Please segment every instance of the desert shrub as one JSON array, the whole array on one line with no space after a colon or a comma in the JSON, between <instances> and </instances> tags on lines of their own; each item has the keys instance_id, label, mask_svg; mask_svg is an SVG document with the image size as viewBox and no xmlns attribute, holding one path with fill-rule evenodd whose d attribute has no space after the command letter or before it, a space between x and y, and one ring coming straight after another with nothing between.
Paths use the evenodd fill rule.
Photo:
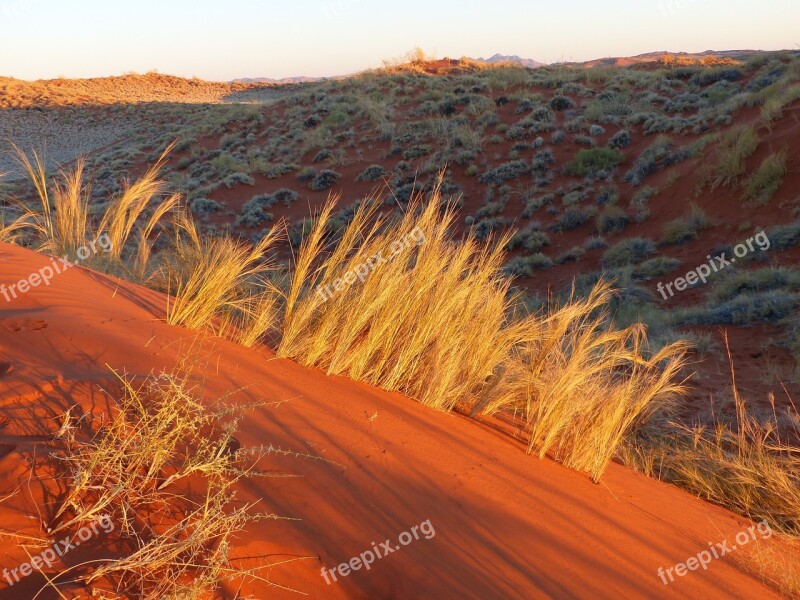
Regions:
<instances>
[{"instance_id":1,"label":"desert shrub","mask_svg":"<svg viewBox=\"0 0 800 600\"><path fill-rule=\"evenodd\" d=\"M298 169L300 166L293 164L280 163L278 164L265 164L257 171L259 172L269 179L276 179L288 174Z\"/></svg>"},{"instance_id":2,"label":"desert shrub","mask_svg":"<svg viewBox=\"0 0 800 600\"><path fill-rule=\"evenodd\" d=\"M505 206L505 201L488 201L477 211L476 216L479 218L490 216L494 216L500 214L503 210Z\"/></svg>"},{"instance_id":3,"label":"desert shrub","mask_svg":"<svg viewBox=\"0 0 800 600\"><path fill-rule=\"evenodd\" d=\"M408 161L426 156L430 154L432 150L429 145L418 145L403 151L403 159Z\"/></svg>"},{"instance_id":4,"label":"desert shrub","mask_svg":"<svg viewBox=\"0 0 800 600\"><path fill-rule=\"evenodd\" d=\"M746 200L754 202L757 204L764 204L768 203L781 186L787 169L786 160L786 154L782 152L769 155L764 159L759 167L743 184L744 190L743 195Z\"/></svg>"},{"instance_id":5,"label":"desert shrub","mask_svg":"<svg viewBox=\"0 0 800 600\"><path fill-rule=\"evenodd\" d=\"M330 149L324 148L317 152L313 159L313 162L321 162L333 158L334 154Z\"/></svg>"},{"instance_id":6,"label":"desert shrub","mask_svg":"<svg viewBox=\"0 0 800 600\"><path fill-rule=\"evenodd\" d=\"M212 212L219 211L224 208L222 204L214 200L206 198L200 197L192 200L189 204L190 209L195 215L204 216Z\"/></svg>"},{"instance_id":7,"label":"desert shrub","mask_svg":"<svg viewBox=\"0 0 800 600\"><path fill-rule=\"evenodd\" d=\"M520 160L514 161L502 164L486 172L479 177L479 181L486 184L490 183L501 184L506 181L516 179L525 174L529 173L531 168L528 164Z\"/></svg>"},{"instance_id":8,"label":"desert shrub","mask_svg":"<svg viewBox=\"0 0 800 600\"><path fill-rule=\"evenodd\" d=\"M142 384L118 375L120 392L114 392L98 431L85 431L92 419L79 420L68 412L63 417L64 425L56 436L59 442L55 475L65 488L47 528L51 535L63 534L101 520L103 528L112 527L116 551L114 560L102 561L91 569L69 568L70 579L77 579L99 597L118 596L119 592L141 598L179 598L202 597L215 593L224 580L257 577L257 571L241 570L227 555L236 535L249 523L271 517L251 512L251 505L233 502L233 484L247 476L255 461L273 450L241 451L234 437L239 414L228 407L208 407L189 380L190 374L178 371L149 376ZM192 497L190 479L203 488L204 501L196 504Z\"/></svg>"},{"instance_id":9,"label":"desert shrub","mask_svg":"<svg viewBox=\"0 0 800 600\"><path fill-rule=\"evenodd\" d=\"M314 167L306 166L299 171L296 176L299 181L306 183L311 182L317 175L317 171Z\"/></svg>"},{"instance_id":10,"label":"desert shrub","mask_svg":"<svg viewBox=\"0 0 800 600\"><path fill-rule=\"evenodd\" d=\"M712 190L720 185L727 186L737 180L745 171L745 162L757 149L759 142L758 136L753 127L743 125L735 128L726 133L716 146L717 152L717 163L712 172L711 178Z\"/></svg>"},{"instance_id":11,"label":"desert shrub","mask_svg":"<svg viewBox=\"0 0 800 600\"><path fill-rule=\"evenodd\" d=\"M584 243L583 247L587 250L591 250L604 249L608 247L608 243L602 236L596 235L592 235L587 238Z\"/></svg>"},{"instance_id":12,"label":"desert shrub","mask_svg":"<svg viewBox=\"0 0 800 600\"><path fill-rule=\"evenodd\" d=\"M545 193L540 195L536 195L526 201L526 205L521 216L524 218L528 218L533 215L533 213L537 211L547 204L551 204L555 198L554 193Z\"/></svg>"},{"instance_id":13,"label":"desert shrub","mask_svg":"<svg viewBox=\"0 0 800 600\"><path fill-rule=\"evenodd\" d=\"M586 199L588 192L583 191L579 190L575 190L567 193L562 197L562 206L568 206L579 203Z\"/></svg>"},{"instance_id":14,"label":"desert shrub","mask_svg":"<svg viewBox=\"0 0 800 600\"><path fill-rule=\"evenodd\" d=\"M374 181L386 176L386 171L384 167L380 165L375 164L368 167L356 178L356 181Z\"/></svg>"},{"instance_id":15,"label":"desert shrub","mask_svg":"<svg viewBox=\"0 0 800 600\"><path fill-rule=\"evenodd\" d=\"M605 133L605 129L602 126L594 124L590 126L589 131L589 135L592 136L597 136L601 135Z\"/></svg>"},{"instance_id":16,"label":"desert shrub","mask_svg":"<svg viewBox=\"0 0 800 600\"><path fill-rule=\"evenodd\" d=\"M596 147L597 145L596 141L591 137L579 134L574 136L573 140L576 144L589 147L590 148Z\"/></svg>"},{"instance_id":17,"label":"desert shrub","mask_svg":"<svg viewBox=\"0 0 800 600\"><path fill-rule=\"evenodd\" d=\"M800 292L800 272L789 268L766 268L754 270L745 270L733 272L726 272L722 278L718 280L709 295L709 300L712 304L724 302L734 299L740 295L758 293L773 290L780 290L788 294Z\"/></svg>"},{"instance_id":18,"label":"desert shrub","mask_svg":"<svg viewBox=\"0 0 800 600\"><path fill-rule=\"evenodd\" d=\"M675 148L671 140L665 136L660 136L636 158L632 167L625 175L624 180L633 185L641 185L648 176L652 174L679 163L696 155L698 148L694 146Z\"/></svg>"},{"instance_id":19,"label":"desert shrub","mask_svg":"<svg viewBox=\"0 0 800 600\"><path fill-rule=\"evenodd\" d=\"M764 292L742 293L729 300L709 306L693 306L677 310L674 316L676 324L683 326L714 325L728 325L747 326L755 324L772 323L782 320L792 315L800 306L800 294L789 294L782 290L769 290Z\"/></svg>"},{"instance_id":20,"label":"desert shrub","mask_svg":"<svg viewBox=\"0 0 800 600\"><path fill-rule=\"evenodd\" d=\"M642 280L648 280L654 277L662 276L671 273L681 264L680 260L672 257L658 256L653 258L646 260L635 266L631 270L631 274L632 278Z\"/></svg>"},{"instance_id":21,"label":"desert shrub","mask_svg":"<svg viewBox=\"0 0 800 600\"><path fill-rule=\"evenodd\" d=\"M575 107L575 103L568 97L559 95L553 98L550 103L550 107L554 110L558 111L562 111L573 108Z\"/></svg>"},{"instance_id":22,"label":"desert shrub","mask_svg":"<svg viewBox=\"0 0 800 600\"><path fill-rule=\"evenodd\" d=\"M580 176L594 175L601 171L611 169L624 161L624 156L619 152L615 150L607 148L594 148L580 150L576 155L574 160L567 164L566 168L568 173L573 175Z\"/></svg>"},{"instance_id":23,"label":"desert shrub","mask_svg":"<svg viewBox=\"0 0 800 600\"><path fill-rule=\"evenodd\" d=\"M233 173L223 178L222 183L226 188L230 189L238 185L255 185L255 180L252 176L245 173Z\"/></svg>"},{"instance_id":24,"label":"desert shrub","mask_svg":"<svg viewBox=\"0 0 800 600\"><path fill-rule=\"evenodd\" d=\"M777 250L785 250L800 245L800 221L785 225L779 225L771 227L768 231L768 237L773 248Z\"/></svg>"},{"instance_id":25,"label":"desert shrub","mask_svg":"<svg viewBox=\"0 0 800 600\"><path fill-rule=\"evenodd\" d=\"M597 217L596 221L598 232L603 235L611 235L617 233L622 232L629 223L629 219L626 212L614 204L605 206Z\"/></svg>"},{"instance_id":26,"label":"desert shrub","mask_svg":"<svg viewBox=\"0 0 800 600\"><path fill-rule=\"evenodd\" d=\"M558 264L564 264L568 262L575 262L579 260L585 253L584 247L576 246L558 255L554 261Z\"/></svg>"},{"instance_id":27,"label":"desert shrub","mask_svg":"<svg viewBox=\"0 0 800 600\"><path fill-rule=\"evenodd\" d=\"M507 250L514 250L520 247L524 248L530 252L537 253L550 244L550 238L545 232L539 231L539 223L533 223L523 230L516 232L506 245Z\"/></svg>"},{"instance_id":28,"label":"desert shrub","mask_svg":"<svg viewBox=\"0 0 800 600\"><path fill-rule=\"evenodd\" d=\"M607 144L609 148L620 149L629 146L632 142L630 133L627 129L623 129L614 134L609 140Z\"/></svg>"},{"instance_id":29,"label":"desert shrub","mask_svg":"<svg viewBox=\"0 0 800 600\"><path fill-rule=\"evenodd\" d=\"M529 256L519 257L515 257L511 259L503 266L503 270L511 275L532 277L536 270L551 268L554 263L551 258L541 253L537 253Z\"/></svg>"},{"instance_id":30,"label":"desert shrub","mask_svg":"<svg viewBox=\"0 0 800 600\"><path fill-rule=\"evenodd\" d=\"M590 220L594 215L593 207L585 207L573 205L566 208L553 225L553 229L559 231L566 231L576 229L582 226Z\"/></svg>"},{"instance_id":31,"label":"desert shrub","mask_svg":"<svg viewBox=\"0 0 800 600\"><path fill-rule=\"evenodd\" d=\"M340 179L341 175L331 170L324 170L315 175L315 177L309 182L308 186L311 190L318 191L326 190L333 186Z\"/></svg>"},{"instance_id":32,"label":"desert shrub","mask_svg":"<svg viewBox=\"0 0 800 600\"><path fill-rule=\"evenodd\" d=\"M552 143L557 145L563 143L566 137L565 131L561 130L555 130L551 135L551 139Z\"/></svg>"},{"instance_id":33,"label":"desert shrub","mask_svg":"<svg viewBox=\"0 0 800 600\"><path fill-rule=\"evenodd\" d=\"M596 197L595 202L599 205L612 205L617 203L619 199L619 193L616 187L611 185L609 186L605 186L600 189Z\"/></svg>"},{"instance_id":34,"label":"desert shrub","mask_svg":"<svg viewBox=\"0 0 800 600\"><path fill-rule=\"evenodd\" d=\"M732 67L720 67L709 69L703 69L695 73L690 79L690 84L698 86L705 86L723 80L731 82L737 81L741 79L743 74L740 69Z\"/></svg>"},{"instance_id":35,"label":"desert shrub","mask_svg":"<svg viewBox=\"0 0 800 600\"><path fill-rule=\"evenodd\" d=\"M610 268L619 268L639 263L649 256L656 252L656 245L652 240L644 238L629 238L619 242L607 250L602 257L602 266L607 269Z\"/></svg>"},{"instance_id":36,"label":"desert shrub","mask_svg":"<svg viewBox=\"0 0 800 600\"><path fill-rule=\"evenodd\" d=\"M544 174L549 170L549 167L555 163L555 158L552 151L548 148L548 149L537 151L532 162L532 170L537 173Z\"/></svg>"}]
</instances>

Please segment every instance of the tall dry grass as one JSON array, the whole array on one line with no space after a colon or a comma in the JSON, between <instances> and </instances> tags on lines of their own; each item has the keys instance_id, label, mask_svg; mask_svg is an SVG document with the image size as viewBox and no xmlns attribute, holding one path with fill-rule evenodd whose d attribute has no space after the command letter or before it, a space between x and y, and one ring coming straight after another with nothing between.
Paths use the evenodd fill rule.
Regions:
<instances>
[{"instance_id":1,"label":"tall dry grass","mask_svg":"<svg viewBox=\"0 0 800 600\"><path fill-rule=\"evenodd\" d=\"M251 345L274 324L277 317L277 302L273 288L265 276L275 267L265 255L280 238L281 232L277 227L252 246L226 237L205 237L198 233L190 216L184 214L178 219L179 226L171 248L162 256L156 277L162 279L167 291L167 322L191 329L212 328L219 335L228 335L247 345Z\"/></svg>"},{"instance_id":2,"label":"tall dry grass","mask_svg":"<svg viewBox=\"0 0 800 600\"><path fill-rule=\"evenodd\" d=\"M324 246L332 207L325 207L299 251L286 302L279 355L402 393L436 409L488 414L503 410L522 413L529 438L529 450L543 456L548 453L568 466L588 472L598 480L624 435L653 409L683 391L677 375L685 363L687 345L675 343L648 357L646 332L640 326L617 330L603 310L611 296L611 286L602 282L586 300L574 298L547 314L515 317L516 298L510 292L511 279L501 273L506 236L486 245L470 237L456 241L450 233L456 213L436 189L426 203L416 197L398 222L391 224L376 214L376 204L362 204L334 249ZM363 282L357 280L324 300L317 289L337 289L335 284L381 255L393 258L371 270ZM421 244L398 245L398 241L413 237L424 240Z\"/></svg>"},{"instance_id":3,"label":"tall dry grass","mask_svg":"<svg viewBox=\"0 0 800 600\"><path fill-rule=\"evenodd\" d=\"M418 194L399 217L386 216L377 200L363 202L341 232L332 232L333 199L322 209L301 245L286 284L277 284L269 253L281 236L278 226L253 246L225 237L203 237L188 214L177 209L180 199L172 195L152 211L153 199L165 195L157 175L165 156L110 204L96 226L89 224L88 198L80 165L53 189L54 213L41 161L28 162L28 171L39 193L41 209L29 213L43 248L58 252L84 242L90 234L106 233L114 244L110 259L114 264L126 263L130 273L167 292L167 321L192 329L205 328L249 346L274 336L278 354L387 389L401 392L430 407L479 414L513 411L523 416L531 452L555 458L598 479L626 433L653 409L683 391L676 377L685 361L686 345L674 343L650 357L643 327L615 328L604 309L612 290L602 282L587 299L573 298L543 314L519 315L517 298L510 292L512 280L501 271L510 234L484 244L470 235L458 240L451 235L457 212L437 188L427 197ZM153 230L167 214L174 215L169 249L152 256ZM139 237L135 248L125 251L128 241Z\"/></svg>"},{"instance_id":4,"label":"tall dry grass","mask_svg":"<svg viewBox=\"0 0 800 600\"><path fill-rule=\"evenodd\" d=\"M222 580L252 578L267 581L256 571L241 570L232 563L229 553L235 534L254 521L275 516L254 513L251 505L233 504L233 487L268 450L240 450L234 436L240 413L229 407L209 408L201 398L200 384L194 383L191 370L179 365L175 372L149 376L142 384L117 374L122 393L114 394L109 418L90 433L77 428L75 415L67 414L57 438L64 446L58 453L54 477L67 489L49 523L48 534L53 537L92 523L101 517L112 519L115 539L106 542L119 550L117 557L104 560L87 572L81 564L50 580L55 581L69 573L97 591L111 587L137 598L202 598L214 591Z\"/></svg>"},{"instance_id":5,"label":"tall dry grass","mask_svg":"<svg viewBox=\"0 0 800 600\"><path fill-rule=\"evenodd\" d=\"M145 277L155 237L153 233L166 215L180 205L181 197L177 194L167 195L159 174L172 147L168 147L152 167L138 180L126 182L122 192L109 202L99 220L92 219L90 188L84 177L85 162L80 158L72 169L61 169L55 181L48 177L42 157L36 153L29 156L14 145L20 163L35 189L37 205L31 206L18 200L14 203L22 214L12 225L18 231L25 231L36 249L45 253L74 259L81 248L86 248L105 235L108 239L109 251L93 254L88 261L91 266L138 279Z\"/></svg>"},{"instance_id":6,"label":"tall dry grass","mask_svg":"<svg viewBox=\"0 0 800 600\"><path fill-rule=\"evenodd\" d=\"M794 441L800 434L798 415L793 410L788 421L796 424L789 434L782 428L773 404L772 418L759 419L750 413L736 385L732 361L732 391L736 417L734 422L717 418L711 425L688 425L678 422L661 423L658 427L648 429L645 435L628 439L621 452L624 462L648 475L677 485L707 500L757 521L764 519L776 530L795 537L800 535L800 449Z\"/></svg>"}]
</instances>

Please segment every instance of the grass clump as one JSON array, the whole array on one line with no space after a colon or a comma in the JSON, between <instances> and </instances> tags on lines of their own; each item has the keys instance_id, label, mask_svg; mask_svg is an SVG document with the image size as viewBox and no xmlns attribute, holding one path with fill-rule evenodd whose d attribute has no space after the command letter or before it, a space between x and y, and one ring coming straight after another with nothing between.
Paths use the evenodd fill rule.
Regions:
<instances>
[{"instance_id":1,"label":"grass clump","mask_svg":"<svg viewBox=\"0 0 800 600\"><path fill-rule=\"evenodd\" d=\"M709 424L689 426L678 422L672 422L642 431L643 435L634 437L626 443L622 456L625 463L651 476L677 485L707 500L746 516L755 521L765 520L775 529L792 536L800 536L800 471L796 458L800 449L781 435L782 426L776 414L767 419L758 419L749 413L745 402L736 387L735 374L732 367L735 420L715 420ZM795 440L799 432L794 428L791 433ZM798 414L793 413L796 424Z\"/></svg>"},{"instance_id":2,"label":"grass clump","mask_svg":"<svg viewBox=\"0 0 800 600\"><path fill-rule=\"evenodd\" d=\"M629 238L619 242L607 250L604 254L602 260L603 267L607 269L612 268L619 268L639 263L656 252L656 245L652 240L645 238Z\"/></svg>"},{"instance_id":3,"label":"grass clump","mask_svg":"<svg viewBox=\"0 0 800 600\"><path fill-rule=\"evenodd\" d=\"M624 161L624 155L615 149L607 148L592 148L590 149L582 149L576 155L574 160L567 164L566 170L569 174L583 177L589 175L595 175L601 171L611 169L618 165Z\"/></svg>"},{"instance_id":4,"label":"grass clump","mask_svg":"<svg viewBox=\"0 0 800 600\"><path fill-rule=\"evenodd\" d=\"M676 344L645 360L645 337L642 327L608 331L605 317L593 317L610 298L610 288L602 283L586 301L574 299L545 315L511 318L515 297L509 294L510 280L502 271L507 234L488 246L480 245L471 234L461 243L454 243L449 232L456 216L452 205L443 202L436 191L424 207L419 198L413 199L403 217L389 229L373 204L362 204L335 247L326 250L325 233L333 205L325 207L301 246L286 298L283 332L278 355L405 394L433 408L480 413L515 410L524 412L531 451L543 456L549 453L572 468L589 471L595 479L600 477L621 437L650 406L680 391L673 378L684 359L684 348ZM315 290L325 289L398 241L414 235L424 243L398 246L392 260L324 300Z\"/></svg>"},{"instance_id":5,"label":"grass clump","mask_svg":"<svg viewBox=\"0 0 800 600\"><path fill-rule=\"evenodd\" d=\"M729 186L738 179L745 171L745 162L755 151L759 143L759 138L753 127L747 126L739 126L732 129L722 137L717 147L717 163L711 176L712 190L719 186Z\"/></svg>"},{"instance_id":6,"label":"grass clump","mask_svg":"<svg viewBox=\"0 0 800 600\"><path fill-rule=\"evenodd\" d=\"M745 200L761 205L768 203L781 186L787 170L787 159L785 151L769 155L764 159L759 167L743 184L743 196Z\"/></svg>"},{"instance_id":7,"label":"grass clump","mask_svg":"<svg viewBox=\"0 0 800 600\"><path fill-rule=\"evenodd\" d=\"M698 238L700 230L708 229L713 223L709 216L696 203L691 203L689 211L685 216L665 224L661 241L665 245L677 245Z\"/></svg>"},{"instance_id":8,"label":"grass clump","mask_svg":"<svg viewBox=\"0 0 800 600\"><path fill-rule=\"evenodd\" d=\"M55 476L66 483L66 490L47 526L50 535L55 536L99 520L110 520L123 553L90 569L80 564L67 571L98 593L120 592L136 598L197 598L214 591L222 581L261 578L253 571L242 571L228 559L234 536L249 523L268 516L252 513L252 505L233 506L232 485L247 475L251 463L270 452L255 453L240 450L235 435L238 417L235 409L208 409L203 403L187 369L151 376L139 384L117 374L121 390L112 402L108 418L96 432L77 426L77 415L66 414L57 438L65 448L56 454Z\"/></svg>"}]
</instances>

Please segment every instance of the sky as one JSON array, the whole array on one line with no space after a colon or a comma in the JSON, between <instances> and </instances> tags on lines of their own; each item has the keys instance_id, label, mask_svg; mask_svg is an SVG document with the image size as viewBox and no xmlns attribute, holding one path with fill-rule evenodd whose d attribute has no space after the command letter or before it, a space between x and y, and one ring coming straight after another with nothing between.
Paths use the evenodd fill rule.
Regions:
<instances>
[{"instance_id":1,"label":"sky","mask_svg":"<svg viewBox=\"0 0 800 600\"><path fill-rule=\"evenodd\" d=\"M245 77L333 76L380 66L384 59L398 58L417 46L435 57L486 57L497 53L522 56L544 62L589 60L611 56L625 56L660 50L696 52L708 49L800 49L800 4L799 0L497 0L491 2L470 0L136 0L0 0L0 75L26 79L105 76L150 71L222 81Z\"/></svg>"}]
</instances>

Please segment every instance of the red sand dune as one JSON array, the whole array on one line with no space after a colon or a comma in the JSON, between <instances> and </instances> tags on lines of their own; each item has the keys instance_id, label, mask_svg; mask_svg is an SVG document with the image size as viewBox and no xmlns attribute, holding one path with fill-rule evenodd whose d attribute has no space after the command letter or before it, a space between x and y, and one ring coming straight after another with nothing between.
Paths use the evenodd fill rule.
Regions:
<instances>
[{"instance_id":1,"label":"red sand dune","mask_svg":"<svg viewBox=\"0 0 800 600\"><path fill-rule=\"evenodd\" d=\"M140 376L172 365L188 351L204 366L205 392L210 400L237 389L231 402L288 400L284 405L255 409L239 431L243 448L270 443L287 450L324 456L328 461L269 457L259 466L300 477L250 479L238 487L239 500L260 500L259 509L300 520L265 521L252 526L238 540L235 556L275 561L292 556L313 557L270 570L271 581L308 593L311 598L413 599L418 598L767 598L778 597L726 556L665 586L656 574L659 567L670 567L748 528L749 521L612 463L600 485L553 462L528 457L514 440L483 423L427 409L404 397L278 359L268 350L251 350L164 324L164 296L79 267L9 303L0 296L0 362L7 363L0 375L0 415L11 421L0 433L0 441L15 449L2 458L0 497L20 491L0 504L0 529L38 535L44 482L29 482L29 456L46 451L46 432L58 429L56 417L72 405L102 406L100 387L111 379L108 367ZM328 586L319 569L337 565L429 519L436 536L419 540ZM40 268L49 259L24 249L2 244L0 283L10 285ZM43 582L34 575L12 588L0 590L0 598L30 598ZM8 539L0 552L0 568L11 568L27 560L24 552ZM241 589L242 596L301 598L257 582ZM65 558L69 564L104 554L101 540L84 554ZM774 538L751 546L777 543Z\"/></svg>"}]
</instances>

